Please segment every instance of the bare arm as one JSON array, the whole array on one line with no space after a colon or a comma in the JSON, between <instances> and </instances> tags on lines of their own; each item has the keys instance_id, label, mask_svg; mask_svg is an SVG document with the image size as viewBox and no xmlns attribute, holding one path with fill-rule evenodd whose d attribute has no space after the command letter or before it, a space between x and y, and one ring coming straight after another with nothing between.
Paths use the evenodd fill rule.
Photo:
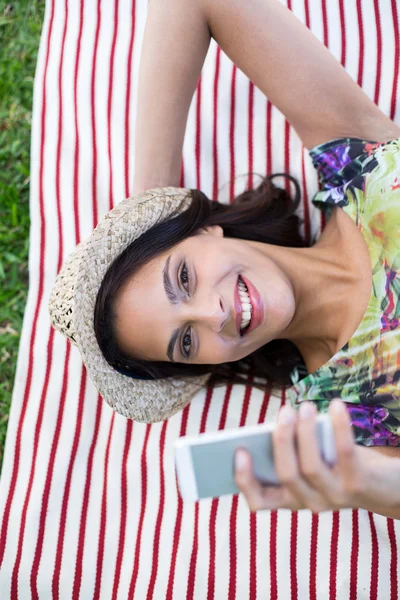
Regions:
<instances>
[{"instance_id":1,"label":"bare arm","mask_svg":"<svg viewBox=\"0 0 400 600\"><path fill-rule=\"evenodd\" d=\"M208 49L211 37L206 20L203 14L200 0L150 0L144 36L140 65L135 145L135 177L133 194L137 194L144 190L160 186L179 186L182 149L188 113Z\"/></svg>"},{"instance_id":2,"label":"bare arm","mask_svg":"<svg viewBox=\"0 0 400 600\"><path fill-rule=\"evenodd\" d=\"M153 186L179 185L181 154L188 111L212 36L228 56L288 119L308 148L338 137L351 136L383 141L400 136L400 129L380 111L317 38L278 0L157 0L150 0L140 68L136 142L135 177L135 193Z\"/></svg>"},{"instance_id":3,"label":"bare arm","mask_svg":"<svg viewBox=\"0 0 400 600\"><path fill-rule=\"evenodd\" d=\"M278 0L218 0L206 0L208 21L213 36L224 51L286 117L296 130L306 147L311 147L338 137L351 136L383 141L400 136L400 129L387 117L378 108L351 78L337 60L313 34Z\"/></svg>"}]
</instances>

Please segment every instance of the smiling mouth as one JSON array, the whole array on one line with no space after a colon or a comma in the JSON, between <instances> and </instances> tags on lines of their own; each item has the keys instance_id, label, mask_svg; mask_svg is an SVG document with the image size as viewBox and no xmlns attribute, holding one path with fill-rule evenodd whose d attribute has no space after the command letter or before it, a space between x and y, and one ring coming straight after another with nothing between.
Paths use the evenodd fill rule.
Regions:
<instances>
[{"instance_id":1,"label":"smiling mouth","mask_svg":"<svg viewBox=\"0 0 400 600\"><path fill-rule=\"evenodd\" d=\"M238 281L238 290L242 311L240 327L240 334L244 335L249 328L251 324L252 314L253 309L247 287L242 279L239 274Z\"/></svg>"}]
</instances>

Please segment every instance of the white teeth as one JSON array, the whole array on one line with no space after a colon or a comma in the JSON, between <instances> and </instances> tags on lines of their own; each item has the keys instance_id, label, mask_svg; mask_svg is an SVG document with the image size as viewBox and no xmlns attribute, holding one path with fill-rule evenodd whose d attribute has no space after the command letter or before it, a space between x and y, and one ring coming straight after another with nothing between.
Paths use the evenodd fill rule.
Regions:
<instances>
[{"instance_id":1,"label":"white teeth","mask_svg":"<svg viewBox=\"0 0 400 600\"><path fill-rule=\"evenodd\" d=\"M251 320L252 307L247 289L245 285L242 281L238 281L238 290L242 308L242 319L240 327L241 331L245 328L250 324Z\"/></svg>"}]
</instances>

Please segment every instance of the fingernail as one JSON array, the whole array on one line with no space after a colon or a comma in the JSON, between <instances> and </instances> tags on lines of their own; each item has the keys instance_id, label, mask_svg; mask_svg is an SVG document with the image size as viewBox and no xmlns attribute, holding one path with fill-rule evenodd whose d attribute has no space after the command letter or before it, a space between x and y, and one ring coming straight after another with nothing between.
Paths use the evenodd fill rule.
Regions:
<instances>
[{"instance_id":1,"label":"fingernail","mask_svg":"<svg viewBox=\"0 0 400 600\"><path fill-rule=\"evenodd\" d=\"M241 471L245 469L247 464L246 459L244 452L238 451L235 454L235 469Z\"/></svg>"},{"instance_id":2,"label":"fingernail","mask_svg":"<svg viewBox=\"0 0 400 600\"><path fill-rule=\"evenodd\" d=\"M316 409L315 405L309 402L302 402L299 409L299 416L301 420L307 420L311 418L315 413Z\"/></svg>"},{"instance_id":3,"label":"fingernail","mask_svg":"<svg viewBox=\"0 0 400 600\"><path fill-rule=\"evenodd\" d=\"M331 410L334 414L338 415L343 414L344 404L341 400L337 399L333 399L330 404Z\"/></svg>"},{"instance_id":4,"label":"fingernail","mask_svg":"<svg viewBox=\"0 0 400 600\"><path fill-rule=\"evenodd\" d=\"M287 425L293 423L295 419L295 414L292 408L288 405L284 405L280 410L279 414L278 415L278 423L283 425Z\"/></svg>"}]
</instances>

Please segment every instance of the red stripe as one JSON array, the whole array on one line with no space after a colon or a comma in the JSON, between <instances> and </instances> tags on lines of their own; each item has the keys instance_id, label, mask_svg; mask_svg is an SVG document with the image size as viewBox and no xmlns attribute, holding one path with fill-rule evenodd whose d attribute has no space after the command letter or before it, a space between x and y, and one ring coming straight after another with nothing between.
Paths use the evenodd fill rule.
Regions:
<instances>
[{"instance_id":1,"label":"red stripe","mask_svg":"<svg viewBox=\"0 0 400 600\"><path fill-rule=\"evenodd\" d=\"M362 5L361 0L357 0L357 14L359 33L359 58L358 75L357 80L359 85L362 87L363 81L364 56L364 35L363 31L362 10Z\"/></svg>"},{"instance_id":2,"label":"red stripe","mask_svg":"<svg viewBox=\"0 0 400 600\"><path fill-rule=\"evenodd\" d=\"M186 600L192 600L194 597L194 591L196 572L196 562L198 550L198 526L199 508L199 504L197 501L195 505L194 522L193 524L194 532L192 551L189 568L188 585L187 584Z\"/></svg>"},{"instance_id":3,"label":"red stripe","mask_svg":"<svg viewBox=\"0 0 400 600\"><path fill-rule=\"evenodd\" d=\"M268 175L272 174L272 106L271 102L267 99L266 120L266 146L267 144L266 153L266 174Z\"/></svg>"},{"instance_id":4,"label":"red stripe","mask_svg":"<svg viewBox=\"0 0 400 600\"><path fill-rule=\"evenodd\" d=\"M93 156L92 179L93 212L93 227L97 226L98 220L97 193L97 142L96 127L95 94L95 81L97 65L97 52L99 37L101 18L100 0L98 0L97 9L97 21L94 46L92 59L91 80L91 113L92 135L92 152Z\"/></svg>"},{"instance_id":5,"label":"red stripe","mask_svg":"<svg viewBox=\"0 0 400 600\"><path fill-rule=\"evenodd\" d=\"M316 584L317 562L318 536L319 520L319 516L316 514L312 514L311 529L310 552L310 567L309 586L309 590L310 600L317 600Z\"/></svg>"},{"instance_id":6,"label":"red stripe","mask_svg":"<svg viewBox=\"0 0 400 600\"><path fill-rule=\"evenodd\" d=\"M208 576L208 585L207 600L214 600L215 596L215 569L216 547L216 521L219 504L219 498L214 498L211 505L209 525L210 550L210 554ZM224 429L226 425L227 413L232 389L232 385L227 385L223 404L218 427L218 431Z\"/></svg>"},{"instance_id":7,"label":"red stripe","mask_svg":"<svg viewBox=\"0 0 400 600\"><path fill-rule=\"evenodd\" d=\"M352 514L352 541L350 563L350 599L357 599L357 590L358 568L359 540L359 517L358 510L353 509Z\"/></svg>"},{"instance_id":8,"label":"red stripe","mask_svg":"<svg viewBox=\"0 0 400 600\"><path fill-rule=\"evenodd\" d=\"M126 530L126 520L128 507L127 494L127 463L132 435L133 421L127 418L126 425L126 431L122 465L121 482L121 515L117 557L116 562L116 567L113 585L112 600L116 600L117 598L122 565Z\"/></svg>"},{"instance_id":9,"label":"red stripe","mask_svg":"<svg viewBox=\"0 0 400 600\"><path fill-rule=\"evenodd\" d=\"M276 510L270 512L270 526L269 549L270 579L270 600L278 600L277 585L277 550L276 546L277 542L277 522L278 514Z\"/></svg>"},{"instance_id":10,"label":"red stripe","mask_svg":"<svg viewBox=\"0 0 400 600\"><path fill-rule=\"evenodd\" d=\"M194 535L193 540L192 550L189 568L187 592L186 595L187 600L191 600L194 596L194 588L196 575L198 548L198 521L199 503L196 501L195 510ZM206 424L212 397L213 390L209 388L206 395L199 431L200 434L205 432Z\"/></svg>"},{"instance_id":11,"label":"red stripe","mask_svg":"<svg viewBox=\"0 0 400 600\"><path fill-rule=\"evenodd\" d=\"M125 182L125 196L130 197L130 188L129 181L130 183L129 165L130 145L129 147L130 139L130 121L129 117L131 106L131 84L132 62L133 51L135 35L136 17L136 0L132 0L131 17L132 26L128 53L127 72L126 76L127 80L126 98L125 107Z\"/></svg>"},{"instance_id":12,"label":"red stripe","mask_svg":"<svg viewBox=\"0 0 400 600\"><path fill-rule=\"evenodd\" d=\"M39 239L40 250L39 253L39 282L35 309L34 313L32 330L30 338L29 347L28 369L21 411L16 437L13 468L9 491L4 511L0 535L0 567L2 563L6 545L10 513L18 478L20 456L21 438L31 386L34 361L34 355L33 351L36 338L38 316L43 294L44 268L44 263L46 236L46 225L44 205L44 193L43 189L44 173L44 145L46 134L45 122L47 102L46 92L47 78L47 74L54 15L54 0L51 5L51 15L49 21L49 27L47 39L47 45L42 92L41 130L39 181L39 208L40 218ZM31 277L35 274L31 273Z\"/></svg>"},{"instance_id":13,"label":"red stripe","mask_svg":"<svg viewBox=\"0 0 400 600\"><path fill-rule=\"evenodd\" d=\"M166 596L166 600L172 600L173 596L173 590L175 570L181 529L183 508L183 504L181 496L178 493L177 500L178 498L177 512L174 530L171 561ZM179 437L183 436L186 434L190 403L183 408Z\"/></svg>"},{"instance_id":14,"label":"red stripe","mask_svg":"<svg viewBox=\"0 0 400 600\"><path fill-rule=\"evenodd\" d=\"M284 169L285 173L290 173L290 126L289 122L285 119L284 132L285 139L284 152ZM285 187L287 192L290 193L290 180L287 178L285 178Z\"/></svg>"},{"instance_id":15,"label":"red stripe","mask_svg":"<svg viewBox=\"0 0 400 600\"><path fill-rule=\"evenodd\" d=\"M184 187L184 160L182 156L181 166L180 181L180 187Z\"/></svg>"},{"instance_id":16,"label":"red stripe","mask_svg":"<svg viewBox=\"0 0 400 600\"><path fill-rule=\"evenodd\" d=\"M113 428L114 423L115 413L113 413L111 419L108 438L106 448L104 463L104 473L102 497L101 510L100 525L99 538L97 542L98 544L98 548L96 570L95 588L93 594L93 600L101 598L100 594L104 554L104 542L106 530L107 516L107 499L108 477L108 468L110 448Z\"/></svg>"},{"instance_id":17,"label":"red stripe","mask_svg":"<svg viewBox=\"0 0 400 600\"><path fill-rule=\"evenodd\" d=\"M266 391L264 394L263 402L260 411L258 423L264 423L266 419L266 413L270 400L270 391Z\"/></svg>"},{"instance_id":18,"label":"red stripe","mask_svg":"<svg viewBox=\"0 0 400 600\"><path fill-rule=\"evenodd\" d=\"M303 146L301 154L301 158L302 188L302 194L303 202L302 200L303 209L304 231L304 238L307 244L310 244L311 240L310 220L309 207L309 199L307 189L306 172L305 167L304 148Z\"/></svg>"},{"instance_id":19,"label":"red stripe","mask_svg":"<svg viewBox=\"0 0 400 600\"><path fill-rule=\"evenodd\" d=\"M310 29L311 28L310 19L309 0L304 0L305 18L305 22L306 26Z\"/></svg>"},{"instance_id":20,"label":"red stripe","mask_svg":"<svg viewBox=\"0 0 400 600\"><path fill-rule=\"evenodd\" d=\"M128 599L133 600L135 597L135 590L138 576L140 553L140 548L143 525L146 506L147 494L147 470L146 451L151 428L151 424L147 424L146 431L141 457L141 506L134 556L134 562L132 575L129 588Z\"/></svg>"},{"instance_id":21,"label":"red stripe","mask_svg":"<svg viewBox=\"0 0 400 600\"><path fill-rule=\"evenodd\" d=\"M237 553L236 534L236 525L238 501L238 495L234 495L232 500L229 523L229 581L228 600L235 600L236 598Z\"/></svg>"},{"instance_id":22,"label":"red stripe","mask_svg":"<svg viewBox=\"0 0 400 600\"><path fill-rule=\"evenodd\" d=\"M346 26L345 17L344 0L339 0L340 23L341 25L341 63L345 68L346 60Z\"/></svg>"},{"instance_id":23,"label":"red stripe","mask_svg":"<svg viewBox=\"0 0 400 600\"><path fill-rule=\"evenodd\" d=\"M233 65L231 84L231 101L230 124L230 201L234 200L235 188L235 183L234 179L235 175L235 150L234 139L235 117L235 97L236 75L236 65Z\"/></svg>"},{"instance_id":24,"label":"red stripe","mask_svg":"<svg viewBox=\"0 0 400 600\"><path fill-rule=\"evenodd\" d=\"M36 462L41 428L50 375L53 351L54 329L51 327L47 345L46 370L44 382L41 395L37 420L35 429L31 467L27 491L25 497L22 513L21 522L18 538L17 555L12 573L11 584L11 598L17 600L18 598L18 578L24 540L27 512L36 469Z\"/></svg>"},{"instance_id":25,"label":"red stripe","mask_svg":"<svg viewBox=\"0 0 400 600\"><path fill-rule=\"evenodd\" d=\"M37 577L43 546L43 544L51 485L58 443L64 415L65 400L67 391L69 364L71 346L68 342L67 347L63 376L63 383L61 392L60 401L56 424L56 428L54 434L50 453L49 462L46 471L46 478L43 492L42 503L39 520L39 527L36 545L30 579L32 598L35 600L39 600L39 596L37 586Z\"/></svg>"},{"instance_id":26,"label":"red stripe","mask_svg":"<svg viewBox=\"0 0 400 600\"><path fill-rule=\"evenodd\" d=\"M321 0L322 8L323 29L323 37L324 43L327 48L329 44L328 23L328 22L326 0Z\"/></svg>"},{"instance_id":27,"label":"red stripe","mask_svg":"<svg viewBox=\"0 0 400 600\"><path fill-rule=\"evenodd\" d=\"M216 53L216 61L214 81L213 98L213 188L212 197L214 200L218 200L218 187L219 183L218 170L218 150L217 152L218 144L217 136L218 134L217 122L218 116L218 88L220 69L220 60L221 50L218 45Z\"/></svg>"},{"instance_id":28,"label":"red stripe","mask_svg":"<svg viewBox=\"0 0 400 600\"><path fill-rule=\"evenodd\" d=\"M286 173L290 173L290 158L289 154L290 142L290 126L289 122L285 118L285 130L284 137L285 135L284 156L284 169ZM290 183L287 177L285 181L286 192L290 193ZM287 0L287 6L289 10L292 10L292 0Z\"/></svg>"},{"instance_id":29,"label":"red stripe","mask_svg":"<svg viewBox=\"0 0 400 600\"><path fill-rule=\"evenodd\" d=\"M330 563L329 586L330 593L329 598L331 600L336 600L337 589L336 585L337 579L337 566L338 548L339 526L340 522L338 510L332 513L332 531L331 535L330 556Z\"/></svg>"},{"instance_id":30,"label":"red stripe","mask_svg":"<svg viewBox=\"0 0 400 600\"><path fill-rule=\"evenodd\" d=\"M394 31L394 41L395 49L394 66L393 83L391 103L390 116L391 119L394 120L396 115L397 95L398 79L399 75L400 59L400 36L398 15L397 8L397 4L396 0L392 0L391 4L392 8L393 21Z\"/></svg>"},{"instance_id":31,"label":"red stripe","mask_svg":"<svg viewBox=\"0 0 400 600\"><path fill-rule=\"evenodd\" d=\"M393 519L389 518L387 520L387 525L390 547L391 552L390 567L390 600L398 600L399 597L398 592L398 568L397 551L396 538Z\"/></svg>"},{"instance_id":32,"label":"red stripe","mask_svg":"<svg viewBox=\"0 0 400 600\"><path fill-rule=\"evenodd\" d=\"M78 111L77 88L81 43L83 24L83 9L84 3L80 2L80 22L75 63L74 78L74 112L75 134L74 163L74 211L75 233L77 244L80 239L79 210L79 197L78 193L79 171L80 141L78 123Z\"/></svg>"},{"instance_id":33,"label":"red stripe","mask_svg":"<svg viewBox=\"0 0 400 600\"><path fill-rule=\"evenodd\" d=\"M79 444L82 422L83 411L82 408L85 394L86 384L86 369L82 367L80 388L78 404L78 411L74 437L67 474L60 517L60 525L57 542L56 557L54 571L52 581L52 596L54 600L59 600L59 585L65 532L67 511L68 505L73 467L75 462L77 451Z\"/></svg>"},{"instance_id":34,"label":"red stripe","mask_svg":"<svg viewBox=\"0 0 400 600\"><path fill-rule=\"evenodd\" d=\"M377 44L377 66L375 87L374 100L375 104L379 104L380 87L381 79L382 52L382 41L381 22L379 8L379 4L378 0L374 0L375 22L376 26Z\"/></svg>"},{"instance_id":35,"label":"red stripe","mask_svg":"<svg viewBox=\"0 0 400 600\"><path fill-rule=\"evenodd\" d=\"M108 93L107 115L108 133L108 149L109 169L110 173L109 178L109 211L113 208L114 204L113 195L113 174L112 163L111 140L111 125L112 103L113 80L114 72L114 61L118 27L118 16L119 0L114 0L114 24L113 37L110 58L110 69Z\"/></svg>"},{"instance_id":36,"label":"red stripe","mask_svg":"<svg viewBox=\"0 0 400 600\"><path fill-rule=\"evenodd\" d=\"M103 401L99 395L96 414L96 418L91 445L89 452L86 473L86 479L81 511L78 541L78 546L75 564L75 572L74 576L72 600L79 600L82 572L83 557L87 518L92 472L94 452L96 447L103 405Z\"/></svg>"},{"instance_id":37,"label":"red stripe","mask_svg":"<svg viewBox=\"0 0 400 600\"><path fill-rule=\"evenodd\" d=\"M230 541L229 548L229 585L228 600L235 600L236 596L237 557L236 522L237 521L238 495L234 495L232 499L231 511L230 515L229 536ZM248 413L252 388L249 384L245 390L243 403L239 425L239 427L243 427L245 425Z\"/></svg>"},{"instance_id":38,"label":"red stripe","mask_svg":"<svg viewBox=\"0 0 400 600\"><path fill-rule=\"evenodd\" d=\"M201 155L201 97L202 81L202 77L200 76L197 87L196 110L196 132L195 145L196 167L196 188L201 189L200 163Z\"/></svg>"},{"instance_id":39,"label":"red stripe","mask_svg":"<svg viewBox=\"0 0 400 600\"><path fill-rule=\"evenodd\" d=\"M153 596L156 579L158 569L159 549L162 523L165 500L165 485L163 460L165 445L166 432L168 421L164 421L162 427L159 444L159 459L160 463L159 467L160 483L160 497L159 506L155 528L155 534L153 544L152 569L151 572L150 581L147 593L147 600L151 600Z\"/></svg>"},{"instance_id":40,"label":"red stripe","mask_svg":"<svg viewBox=\"0 0 400 600\"><path fill-rule=\"evenodd\" d=\"M297 600L298 596L297 564L297 546L298 524L298 515L297 511L291 513L290 541L290 562L291 600Z\"/></svg>"},{"instance_id":41,"label":"red stripe","mask_svg":"<svg viewBox=\"0 0 400 600\"><path fill-rule=\"evenodd\" d=\"M378 586L379 564L379 550L377 534L374 520L372 512L368 512L369 521L371 533L371 544L372 548L371 557L371 573L370 594L369 596L370 600L378 600Z\"/></svg>"},{"instance_id":42,"label":"red stripe","mask_svg":"<svg viewBox=\"0 0 400 600\"><path fill-rule=\"evenodd\" d=\"M248 110L248 185L248 189L253 189L253 124L254 102L254 84L249 80L249 87Z\"/></svg>"},{"instance_id":43,"label":"red stripe","mask_svg":"<svg viewBox=\"0 0 400 600\"><path fill-rule=\"evenodd\" d=\"M214 600L215 596L215 570L216 548L216 521L219 504L219 498L213 498L212 501L210 513L209 527L210 549L209 567L208 574L207 600Z\"/></svg>"}]
</instances>

